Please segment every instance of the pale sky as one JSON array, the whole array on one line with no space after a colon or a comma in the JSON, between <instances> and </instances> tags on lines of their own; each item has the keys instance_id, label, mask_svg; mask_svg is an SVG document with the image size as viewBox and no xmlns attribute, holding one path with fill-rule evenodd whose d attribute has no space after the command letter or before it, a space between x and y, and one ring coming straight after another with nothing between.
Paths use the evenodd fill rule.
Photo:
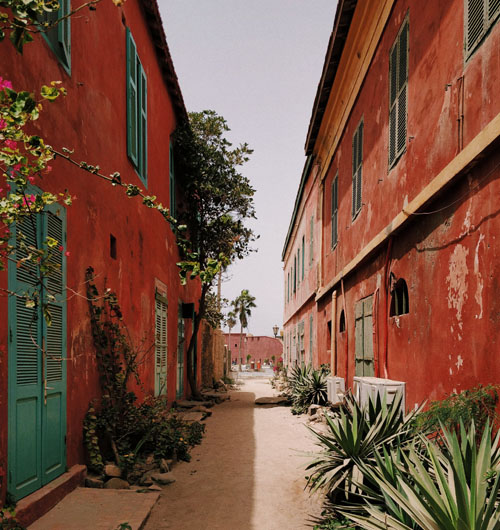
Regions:
<instances>
[{"instance_id":1,"label":"pale sky","mask_svg":"<svg viewBox=\"0 0 500 530\"><path fill-rule=\"evenodd\" d=\"M337 0L158 0L168 43L188 111L214 110L226 119L231 130L229 138L234 144L246 142L254 149L250 162L241 169L256 190L255 201L257 220L249 225L261 236L255 245L258 251L232 266L229 272L230 279L223 284L222 295L232 301L244 288L256 297L257 308L253 309L248 331L255 335L272 335L272 326L283 322L283 274L281 256L305 159L304 145L313 104L334 19Z\"/></svg>"}]
</instances>

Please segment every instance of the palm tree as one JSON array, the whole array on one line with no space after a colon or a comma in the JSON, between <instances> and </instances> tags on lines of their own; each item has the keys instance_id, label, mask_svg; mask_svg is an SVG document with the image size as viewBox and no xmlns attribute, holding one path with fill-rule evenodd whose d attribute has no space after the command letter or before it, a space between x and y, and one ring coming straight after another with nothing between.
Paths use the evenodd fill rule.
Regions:
<instances>
[{"instance_id":1,"label":"palm tree","mask_svg":"<svg viewBox=\"0 0 500 530\"><path fill-rule=\"evenodd\" d=\"M231 330L235 327L237 322L236 319L237 315L236 315L235 311L229 311L226 318L226 324L229 329L228 348L228 356L229 360L228 365L228 370L230 370L232 362L231 345Z\"/></svg>"},{"instance_id":2,"label":"palm tree","mask_svg":"<svg viewBox=\"0 0 500 530\"><path fill-rule=\"evenodd\" d=\"M234 311L238 318L240 322L240 343L239 347L240 361L240 370L241 372L242 358L242 352L241 348L242 338L243 329L248 328L248 319L251 315L251 309L256 307L255 301L255 297L250 294L248 290L244 289L236 299L232 303Z\"/></svg>"}]
</instances>

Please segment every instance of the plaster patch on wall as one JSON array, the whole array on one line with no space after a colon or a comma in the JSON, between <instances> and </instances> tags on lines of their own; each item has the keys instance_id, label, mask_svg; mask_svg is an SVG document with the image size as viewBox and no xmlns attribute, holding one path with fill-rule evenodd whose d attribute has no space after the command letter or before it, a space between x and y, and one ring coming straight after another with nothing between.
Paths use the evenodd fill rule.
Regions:
<instances>
[{"instance_id":1,"label":"plaster patch on wall","mask_svg":"<svg viewBox=\"0 0 500 530\"><path fill-rule=\"evenodd\" d=\"M483 281L481 273L479 271L479 248L481 244L485 237L484 234L481 234L475 249L474 262L474 272L477 279L477 284L475 296L475 300L479 307L479 313L475 315L475 319L481 319L483 316L483 303L482 301Z\"/></svg>"},{"instance_id":2,"label":"plaster patch on wall","mask_svg":"<svg viewBox=\"0 0 500 530\"><path fill-rule=\"evenodd\" d=\"M446 279L448 286L448 308L456 310L456 316L459 328L462 329L463 325L462 320L462 312L465 302L468 298L467 291L467 278L468 270L466 260L469 250L462 245L457 245L449 261L449 273Z\"/></svg>"},{"instance_id":3,"label":"plaster patch on wall","mask_svg":"<svg viewBox=\"0 0 500 530\"><path fill-rule=\"evenodd\" d=\"M380 289L382 282L382 278L380 273L377 273L377 282L376 280L377 289Z\"/></svg>"},{"instance_id":4,"label":"plaster patch on wall","mask_svg":"<svg viewBox=\"0 0 500 530\"><path fill-rule=\"evenodd\" d=\"M404 198L403 203L403 208L406 208L408 204L408 196L407 194Z\"/></svg>"},{"instance_id":5,"label":"plaster patch on wall","mask_svg":"<svg viewBox=\"0 0 500 530\"><path fill-rule=\"evenodd\" d=\"M460 354L459 356L458 354L457 362L455 364L457 368L457 372L463 365L463 359Z\"/></svg>"},{"instance_id":6,"label":"plaster patch on wall","mask_svg":"<svg viewBox=\"0 0 500 530\"><path fill-rule=\"evenodd\" d=\"M450 376L453 375L453 371L451 367L449 369L449 374Z\"/></svg>"}]
</instances>

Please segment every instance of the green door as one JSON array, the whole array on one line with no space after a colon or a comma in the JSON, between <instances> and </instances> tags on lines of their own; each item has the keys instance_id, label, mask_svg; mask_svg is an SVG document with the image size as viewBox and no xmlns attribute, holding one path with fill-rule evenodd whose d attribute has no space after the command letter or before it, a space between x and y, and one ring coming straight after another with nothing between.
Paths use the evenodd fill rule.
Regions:
<instances>
[{"instance_id":1,"label":"green door","mask_svg":"<svg viewBox=\"0 0 500 530\"><path fill-rule=\"evenodd\" d=\"M182 304L179 304L178 315L178 339L177 362L177 381L176 394L178 398L183 396L184 388L184 365L185 343L185 323L182 314Z\"/></svg>"},{"instance_id":2,"label":"green door","mask_svg":"<svg viewBox=\"0 0 500 530\"><path fill-rule=\"evenodd\" d=\"M34 265L17 266L9 262L9 290L20 295L37 291L46 302L51 322L49 326L40 307L26 307L25 297L13 295L9 299L9 352L8 489L15 501L31 493L63 473L66 468L66 372L65 368L66 346L66 311L64 295L65 277L65 253L56 249L52 254L52 262L59 264L59 269L44 279L41 286L38 282L38 271ZM17 262L30 252L24 245L37 247L49 235L65 247L65 209L58 205L50 205L46 211L32 219L26 219L14 232Z\"/></svg>"},{"instance_id":3,"label":"green door","mask_svg":"<svg viewBox=\"0 0 500 530\"><path fill-rule=\"evenodd\" d=\"M163 395L167 394L167 298L157 292L155 298L155 395Z\"/></svg>"},{"instance_id":4,"label":"green door","mask_svg":"<svg viewBox=\"0 0 500 530\"><path fill-rule=\"evenodd\" d=\"M373 342L373 318L372 314L373 304L373 295L357 302L355 306L355 376L374 376Z\"/></svg>"}]
</instances>

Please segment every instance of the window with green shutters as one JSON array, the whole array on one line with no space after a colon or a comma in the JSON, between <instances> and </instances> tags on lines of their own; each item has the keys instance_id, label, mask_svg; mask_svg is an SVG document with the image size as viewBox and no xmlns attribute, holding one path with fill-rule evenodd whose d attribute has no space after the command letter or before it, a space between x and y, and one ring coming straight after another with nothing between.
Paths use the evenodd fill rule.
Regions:
<instances>
[{"instance_id":1,"label":"window with green shutters","mask_svg":"<svg viewBox=\"0 0 500 530\"><path fill-rule=\"evenodd\" d=\"M362 203L362 171L363 149L363 120L362 120L354 133L352 145L352 216L353 220L357 216L361 209Z\"/></svg>"},{"instance_id":2,"label":"window with green shutters","mask_svg":"<svg viewBox=\"0 0 500 530\"><path fill-rule=\"evenodd\" d=\"M43 33L44 37L52 50L56 55L67 72L71 74L71 17L67 16L71 13L71 7L70 0L59 0L59 10L52 12L47 12L42 16L40 21L42 25L47 24L51 25L60 20L58 23Z\"/></svg>"},{"instance_id":3,"label":"window with green shutters","mask_svg":"<svg viewBox=\"0 0 500 530\"><path fill-rule=\"evenodd\" d=\"M305 236L303 236L302 239L302 280L304 280L305 270Z\"/></svg>"},{"instance_id":4,"label":"window with green shutters","mask_svg":"<svg viewBox=\"0 0 500 530\"><path fill-rule=\"evenodd\" d=\"M315 217L311 216L310 223L310 238L309 259L309 265L311 268L313 263L314 239L314 218Z\"/></svg>"},{"instance_id":5,"label":"window with green shutters","mask_svg":"<svg viewBox=\"0 0 500 530\"><path fill-rule=\"evenodd\" d=\"M170 142L169 153L169 184L170 206L170 213L174 218L176 215L176 201L175 184L174 161L174 151L172 142Z\"/></svg>"},{"instance_id":6,"label":"window with green shutters","mask_svg":"<svg viewBox=\"0 0 500 530\"><path fill-rule=\"evenodd\" d=\"M465 0L465 50L467 59L473 54L493 24L497 21L500 14L500 0Z\"/></svg>"},{"instance_id":7,"label":"window with green shutters","mask_svg":"<svg viewBox=\"0 0 500 530\"><path fill-rule=\"evenodd\" d=\"M155 395L165 395L167 392L167 306L168 306L166 297L156 291L155 300Z\"/></svg>"},{"instance_id":8,"label":"window with green shutters","mask_svg":"<svg viewBox=\"0 0 500 530\"><path fill-rule=\"evenodd\" d=\"M310 360L312 364L313 358L313 315L311 312L309 320L309 348Z\"/></svg>"},{"instance_id":9,"label":"window with green shutters","mask_svg":"<svg viewBox=\"0 0 500 530\"><path fill-rule=\"evenodd\" d=\"M403 23L399 33L389 55L389 104L390 108L389 119L389 169L393 167L405 151L406 147L407 125L408 70L409 34L409 21L407 17Z\"/></svg>"},{"instance_id":10,"label":"window with green shutters","mask_svg":"<svg viewBox=\"0 0 500 530\"><path fill-rule=\"evenodd\" d=\"M129 29L127 27L126 36L127 62L127 149L128 155L143 183L147 186L147 79L137 52L135 43Z\"/></svg>"},{"instance_id":11,"label":"window with green shutters","mask_svg":"<svg viewBox=\"0 0 500 530\"><path fill-rule=\"evenodd\" d=\"M300 282L300 245L299 243L299 247L297 250L297 287L299 286Z\"/></svg>"},{"instance_id":12,"label":"window with green shutters","mask_svg":"<svg viewBox=\"0 0 500 530\"><path fill-rule=\"evenodd\" d=\"M332 181L331 192L331 244L332 250L337 245L338 241L338 173Z\"/></svg>"}]
</instances>

